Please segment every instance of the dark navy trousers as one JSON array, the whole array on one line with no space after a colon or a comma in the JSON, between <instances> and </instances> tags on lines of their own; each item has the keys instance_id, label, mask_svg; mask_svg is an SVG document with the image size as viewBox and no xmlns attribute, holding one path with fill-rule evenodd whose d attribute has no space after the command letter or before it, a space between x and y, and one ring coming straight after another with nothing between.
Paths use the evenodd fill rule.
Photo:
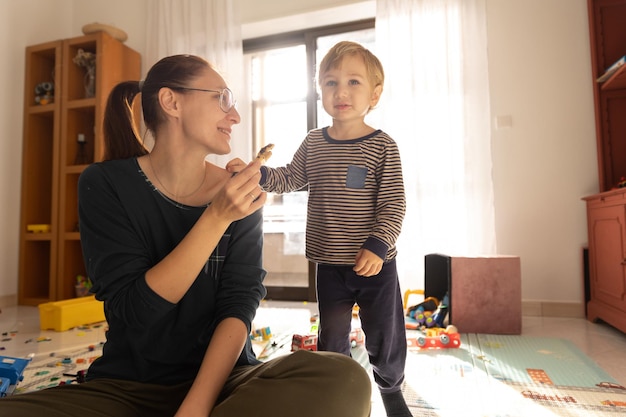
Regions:
<instances>
[{"instance_id":1,"label":"dark navy trousers","mask_svg":"<svg viewBox=\"0 0 626 417\"><path fill-rule=\"evenodd\" d=\"M354 304L358 304L362 329L365 335L365 345L373 371L374 378L382 394L399 391L404 378L407 349L405 322L402 300L395 259L384 265L380 273L372 277L360 277L352 270L353 266L318 264L316 273L319 320L318 350L338 352L349 356L351 347L349 337L351 330L352 311Z\"/></svg>"}]
</instances>

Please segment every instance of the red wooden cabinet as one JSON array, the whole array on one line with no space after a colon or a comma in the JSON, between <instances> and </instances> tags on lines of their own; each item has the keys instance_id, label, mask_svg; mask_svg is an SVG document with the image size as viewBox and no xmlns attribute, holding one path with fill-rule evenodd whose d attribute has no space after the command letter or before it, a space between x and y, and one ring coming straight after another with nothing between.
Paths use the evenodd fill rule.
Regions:
<instances>
[{"instance_id":1,"label":"red wooden cabinet","mask_svg":"<svg viewBox=\"0 0 626 417\"><path fill-rule=\"evenodd\" d=\"M587 206L589 249L590 299L587 306L587 318L592 321L603 320L626 333L626 188L621 188L585 198Z\"/></svg>"}]
</instances>

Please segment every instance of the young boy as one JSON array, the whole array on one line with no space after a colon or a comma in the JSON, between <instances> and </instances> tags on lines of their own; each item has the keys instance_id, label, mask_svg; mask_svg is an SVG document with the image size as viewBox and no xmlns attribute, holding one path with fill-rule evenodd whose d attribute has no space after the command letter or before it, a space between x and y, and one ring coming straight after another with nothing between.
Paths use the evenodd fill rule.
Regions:
<instances>
[{"instance_id":1,"label":"young boy","mask_svg":"<svg viewBox=\"0 0 626 417\"><path fill-rule=\"evenodd\" d=\"M332 118L332 126L310 131L296 152L291 163L281 168L262 167L261 187L268 192L283 193L297 190L308 184L309 190L306 235L306 257L317 265L317 290L320 319L318 349L350 355L351 314L355 303L359 305L361 323L375 380L379 387L388 416L412 416L400 391L404 376L407 347L403 308L396 267L396 245L405 213L405 198L400 155L397 145L388 135L367 125L364 118L378 102L383 89L384 74L381 62L368 50L355 42L338 42L320 62L318 81L324 109Z\"/></svg>"}]
</instances>

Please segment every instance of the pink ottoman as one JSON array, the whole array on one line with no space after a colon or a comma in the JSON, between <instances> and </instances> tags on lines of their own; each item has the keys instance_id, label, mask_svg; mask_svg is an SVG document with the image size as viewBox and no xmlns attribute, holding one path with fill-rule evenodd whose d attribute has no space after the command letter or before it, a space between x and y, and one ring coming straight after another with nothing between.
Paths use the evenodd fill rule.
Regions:
<instances>
[{"instance_id":1,"label":"pink ottoman","mask_svg":"<svg viewBox=\"0 0 626 417\"><path fill-rule=\"evenodd\" d=\"M480 257L460 257L437 254L430 254L425 256L425 297L433 296L440 300L449 290L450 299L448 323L455 325L461 333L514 334L521 334L521 271L520 258L516 256L499 255Z\"/></svg>"}]
</instances>

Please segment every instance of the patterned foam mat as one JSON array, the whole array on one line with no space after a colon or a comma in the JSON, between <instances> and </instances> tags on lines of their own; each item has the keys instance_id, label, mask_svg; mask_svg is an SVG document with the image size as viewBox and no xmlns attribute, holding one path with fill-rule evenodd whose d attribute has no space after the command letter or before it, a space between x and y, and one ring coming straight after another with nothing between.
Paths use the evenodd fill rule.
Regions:
<instances>
[{"instance_id":1,"label":"patterned foam mat","mask_svg":"<svg viewBox=\"0 0 626 417\"><path fill-rule=\"evenodd\" d=\"M568 416L574 417L626 415L626 389L584 354L571 342L563 339L479 334L463 334L461 347L457 349L446 349L413 351L408 355L406 379L403 391L414 416L515 417L545 417Z\"/></svg>"},{"instance_id":2,"label":"patterned foam mat","mask_svg":"<svg viewBox=\"0 0 626 417\"><path fill-rule=\"evenodd\" d=\"M626 389L584 354L572 343L564 339L480 334L462 334L461 348L410 350L407 358L405 382L403 388L404 395L414 416L439 417L455 416L472 417L574 417L626 415ZM91 345L59 352L54 355L37 355L24 372L24 378L18 386L16 393L40 389L62 383L75 383L80 370L86 369L91 361L101 354L101 345ZM275 347L267 351L269 358L289 353L291 334L308 330L307 316L303 313L302 327L278 329L271 340L255 344L257 355L274 342ZM371 368L364 346L358 346L352 350L353 357L371 372Z\"/></svg>"}]
</instances>

